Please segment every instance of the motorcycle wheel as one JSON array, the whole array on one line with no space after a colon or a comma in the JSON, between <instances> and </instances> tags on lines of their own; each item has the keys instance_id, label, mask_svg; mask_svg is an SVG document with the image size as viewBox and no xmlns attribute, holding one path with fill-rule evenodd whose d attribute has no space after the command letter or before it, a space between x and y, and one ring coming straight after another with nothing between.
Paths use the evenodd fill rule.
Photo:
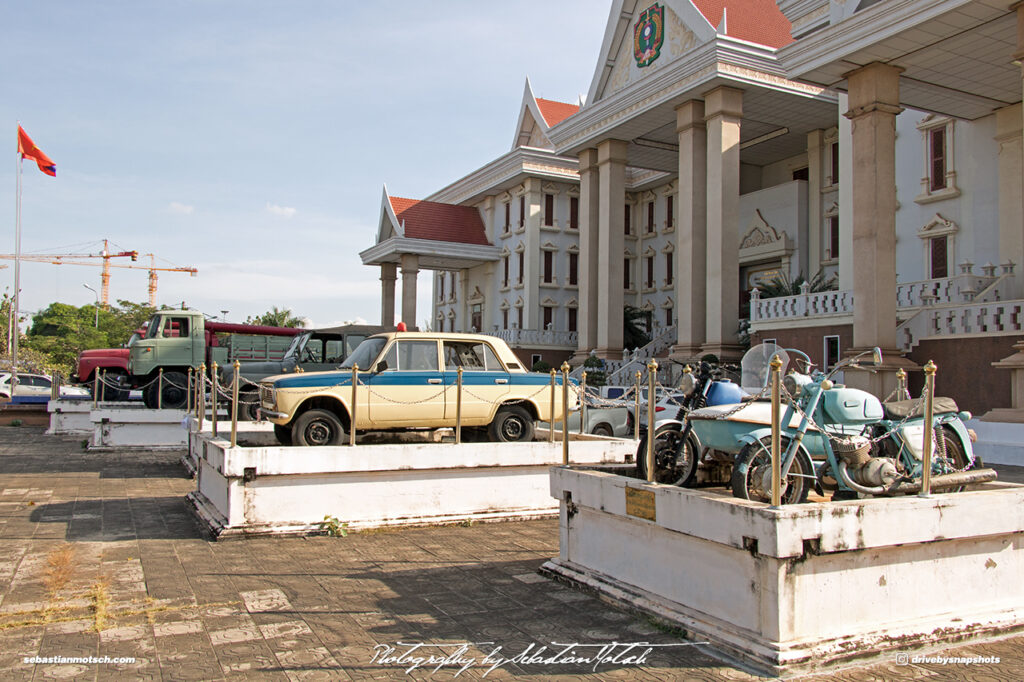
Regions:
<instances>
[{"instance_id":1,"label":"motorcycle wheel","mask_svg":"<svg viewBox=\"0 0 1024 682\"><path fill-rule=\"evenodd\" d=\"M943 427L937 430L943 439L943 450L946 454L946 461L945 466L949 471L942 473L959 472L964 471L968 468L969 464L965 451L959 439L952 430L946 427ZM959 487L949 489L948 492L963 492L968 486L957 486Z\"/></svg>"},{"instance_id":2,"label":"motorcycle wheel","mask_svg":"<svg viewBox=\"0 0 1024 682\"><path fill-rule=\"evenodd\" d=\"M654 482L690 488L696 476L698 455L696 441L691 433L686 443L680 447L681 427L677 424L670 424L657 429L655 434L654 447L655 471ZM646 465L647 437L645 436L640 442L636 457L638 474L644 481L648 478ZM676 448L679 448L679 456L675 456Z\"/></svg>"},{"instance_id":3,"label":"motorcycle wheel","mask_svg":"<svg viewBox=\"0 0 1024 682\"><path fill-rule=\"evenodd\" d=\"M743 447L737 455L733 468L731 483L733 495L737 498L765 502L771 502L770 479L771 471L770 438L765 438L759 443L749 444ZM788 474L784 479L781 500L782 504L797 504L806 502L810 490L816 477L815 470L809 456L803 447L799 447ZM781 450L785 452L790 440L784 436L781 441Z\"/></svg>"}]
</instances>

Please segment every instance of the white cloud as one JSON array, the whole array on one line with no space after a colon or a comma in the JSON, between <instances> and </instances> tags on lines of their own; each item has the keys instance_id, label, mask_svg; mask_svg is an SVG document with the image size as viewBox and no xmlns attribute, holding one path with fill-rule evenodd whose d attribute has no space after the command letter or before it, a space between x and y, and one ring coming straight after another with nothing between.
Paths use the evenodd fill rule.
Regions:
<instances>
[{"instance_id":1,"label":"white cloud","mask_svg":"<svg viewBox=\"0 0 1024 682\"><path fill-rule=\"evenodd\" d=\"M270 213L274 215L280 216L286 219L291 219L295 214L297 210L293 207L285 207L274 204L266 203L266 210Z\"/></svg>"},{"instance_id":2,"label":"white cloud","mask_svg":"<svg viewBox=\"0 0 1024 682\"><path fill-rule=\"evenodd\" d=\"M191 215L194 211L194 206L181 203L176 201L170 203L168 206L168 211L172 213L184 215Z\"/></svg>"}]
</instances>

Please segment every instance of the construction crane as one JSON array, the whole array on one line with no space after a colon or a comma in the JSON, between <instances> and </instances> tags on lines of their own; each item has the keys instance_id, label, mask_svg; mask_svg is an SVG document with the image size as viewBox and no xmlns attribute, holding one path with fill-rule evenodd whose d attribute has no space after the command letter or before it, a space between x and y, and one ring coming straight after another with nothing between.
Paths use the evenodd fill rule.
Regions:
<instances>
[{"instance_id":1,"label":"construction crane","mask_svg":"<svg viewBox=\"0 0 1024 682\"><path fill-rule=\"evenodd\" d=\"M187 267L156 267L154 254L144 254L150 257L150 266L110 263L112 258L129 257L134 263L139 257L138 251L109 252L109 240L104 239L102 252L91 254L21 254L20 259L24 261L51 263L57 265L102 266L100 300L103 307L109 307L110 268L144 269L149 271L149 281L148 290L150 306L155 306L157 283L156 271L187 272L194 276L198 273L197 268ZM15 254L0 254L0 259L16 260ZM74 259L99 259L103 259L102 263L83 261Z\"/></svg>"}]
</instances>

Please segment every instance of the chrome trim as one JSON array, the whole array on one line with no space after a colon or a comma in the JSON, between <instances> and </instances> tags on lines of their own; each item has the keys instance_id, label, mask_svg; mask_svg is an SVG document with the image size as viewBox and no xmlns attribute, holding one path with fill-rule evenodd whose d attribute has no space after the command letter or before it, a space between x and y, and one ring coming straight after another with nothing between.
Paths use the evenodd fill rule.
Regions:
<instances>
[{"instance_id":1,"label":"chrome trim","mask_svg":"<svg viewBox=\"0 0 1024 682\"><path fill-rule=\"evenodd\" d=\"M261 408L261 412L262 416L274 419L290 420L290 416L286 413L279 412L265 409L266 408Z\"/></svg>"}]
</instances>

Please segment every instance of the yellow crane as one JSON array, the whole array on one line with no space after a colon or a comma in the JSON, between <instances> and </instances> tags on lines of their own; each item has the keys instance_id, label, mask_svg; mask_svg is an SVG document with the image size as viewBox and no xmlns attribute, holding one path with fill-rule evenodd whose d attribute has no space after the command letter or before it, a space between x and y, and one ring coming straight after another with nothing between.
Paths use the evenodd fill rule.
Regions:
<instances>
[{"instance_id":1,"label":"yellow crane","mask_svg":"<svg viewBox=\"0 0 1024 682\"><path fill-rule=\"evenodd\" d=\"M43 254L34 253L20 255L22 261L43 262L58 265L102 266L101 281L101 304L106 308L109 304L110 268L144 269L149 271L148 292L150 306L155 306L157 286L157 271L178 272L187 272L194 277L198 271L195 267L156 267L154 253L144 254L150 258L150 265L134 265L110 262L112 258L129 257L134 263L139 257L138 250L111 252L109 248L109 240L103 240L103 250L99 253ZM0 254L0 259L16 260L15 254ZM101 263L77 259L103 259Z\"/></svg>"}]
</instances>

